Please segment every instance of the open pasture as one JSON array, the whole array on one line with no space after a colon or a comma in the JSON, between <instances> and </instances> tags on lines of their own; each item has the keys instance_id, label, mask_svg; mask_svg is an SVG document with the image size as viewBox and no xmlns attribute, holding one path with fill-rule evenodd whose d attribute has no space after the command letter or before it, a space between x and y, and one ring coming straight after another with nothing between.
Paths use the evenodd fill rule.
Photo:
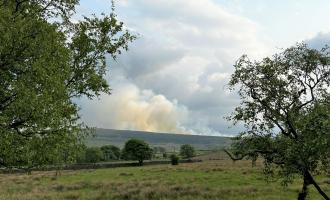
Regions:
<instances>
[{"instance_id":1,"label":"open pasture","mask_svg":"<svg viewBox=\"0 0 330 200\"><path fill-rule=\"evenodd\" d=\"M295 182L287 188L283 188L278 181L272 182L266 182L262 173L261 164L257 162L257 167L251 168L251 161L242 161L234 163L228 160L207 160L200 163L191 163L181 164L177 166L166 165L162 165L139 167L130 167L90 170L64 171L57 177L54 171L42 172L33 172L32 175L20 174L4 174L0 175L0 200L15 199L24 199L28 200L41 199L91 199L95 200L108 199L203 199L246 200L250 199L257 200L277 200L296 199L297 194L300 189L301 183L299 178ZM328 193L330 190L330 176L323 176L316 179ZM316 200L321 199L312 186L311 191L310 199Z\"/></svg>"}]
</instances>

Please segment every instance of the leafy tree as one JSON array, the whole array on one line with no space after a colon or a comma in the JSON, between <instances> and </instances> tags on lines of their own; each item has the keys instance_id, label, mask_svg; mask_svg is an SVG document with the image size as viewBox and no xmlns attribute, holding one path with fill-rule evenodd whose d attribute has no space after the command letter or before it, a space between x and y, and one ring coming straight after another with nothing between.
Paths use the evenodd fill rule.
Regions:
<instances>
[{"instance_id":1,"label":"leafy tree","mask_svg":"<svg viewBox=\"0 0 330 200\"><path fill-rule=\"evenodd\" d=\"M119 148L113 145L106 145L101 147L101 151L103 152L103 158L105 161L114 160L118 160L120 159L120 155L121 153Z\"/></svg>"},{"instance_id":2,"label":"leafy tree","mask_svg":"<svg viewBox=\"0 0 330 200\"><path fill-rule=\"evenodd\" d=\"M304 44L299 44L269 58L265 58L261 61L250 61L246 56L242 56L235 65L235 71L232 76L229 84L232 89L239 87L238 93L242 99L241 103L229 119L235 123L244 122L246 130L233 141L231 152L231 156L236 159L241 159L245 157L255 158L259 156L263 158L265 165L265 171L268 176L275 175L282 177L284 185L290 183L295 175L300 175L303 180L302 189L297 199L306 199L309 185L313 185L325 200L329 198L312 176L320 172L329 171L330 155L330 98L329 92L330 78L330 52L328 47L318 50L309 48Z\"/></svg>"},{"instance_id":3,"label":"leafy tree","mask_svg":"<svg viewBox=\"0 0 330 200\"><path fill-rule=\"evenodd\" d=\"M101 161L103 157L103 153L99 147L88 147L90 148L86 148L85 153L85 162L90 163L96 163Z\"/></svg>"},{"instance_id":4,"label":"leafy tree","mask_svg":"<svg viewBox=\"0 0 330 200\"><path fill-rule=\"evenodd\" d=\"M153 152L152 148L150 148L148 144L144 141L136 139L131 139L126 142L124 147L122 153L123 158L127 160L138 160L139 164L142 165L144 160L151 159Z\"/></svg>"},{"instance_id":5,"label":"leafy tree","mask_svg":"<svg viewBox=\"0 0 330 200\"><path fill-rule=\"evenodd\" d=\"M190 159L191 158L195 156L195 150L193 146L189 144L183 144L185 145L181 145L180 150L180 155L184 158Z\"/></svg>"},{"instance_id":6,"label":"leafy tree","mask_svg":"<svg viewBox=\"0 0 330 200\"><path fill-rule=\"evenodd\" d=\"M29 0L7 1L3 0L0 4L0 134L0 167L30 167L67 161L74 158L73 154L81 147L84 135L90 133L90 129L78 121L78 107L72 100L85 96L91 99L103 92L110 93L109 86L104 77L106 70L106 54L113 58L127 48L128 43L136 37L123 30L123 23L118 21L114 13L107 15L103 14L101 18L94 16L76 21L71 20L79 0Z\"/></svg>"}]
</instances>

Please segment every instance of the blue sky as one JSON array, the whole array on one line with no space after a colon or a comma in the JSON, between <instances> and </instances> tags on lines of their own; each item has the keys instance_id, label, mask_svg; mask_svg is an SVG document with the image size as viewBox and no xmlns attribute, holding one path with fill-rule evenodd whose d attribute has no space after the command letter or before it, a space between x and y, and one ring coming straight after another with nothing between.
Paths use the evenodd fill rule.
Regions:
<instances>
[{"instance_id":1,"label":"blue sky","mask_svg":"<svg viewBox=\"0 0 330 200\"><path fill-rule=\"evenodd\" d=\"M243 54L247 54L255 60L272 54L301 41L307 41L312 47L319 47L330 41L330 26L328 12L330 8L330 1L322 0L309 1L305 0L207 0L122 0L116 2L116 12L118 16L125 24L126 28L139 35L139 38L130 45L130 50L119 56L116 62L109 60L109 70L107 78L113 90L112 95L103 95L98 99L91 101L84 99L80 101L82 119L89 125L105 128L126 129L189 134L220 135L237 135L243 127L239 126L233 126L223 118L228 116L239 103L239 98L236 93L229 92L226 85L233 70L233 63ZM77 15L89 15L93 13L110 12L110 1L100 0L93 1L83 0L77 10Z\"/></svg>"}]
</instances>

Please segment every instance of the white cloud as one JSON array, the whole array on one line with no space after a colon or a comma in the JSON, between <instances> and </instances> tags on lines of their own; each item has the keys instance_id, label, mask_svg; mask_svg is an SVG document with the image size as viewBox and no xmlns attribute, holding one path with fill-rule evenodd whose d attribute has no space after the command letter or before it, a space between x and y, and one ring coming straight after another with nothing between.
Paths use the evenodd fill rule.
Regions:
<instances>
[{"instance_id":1,"label":"white cloud","mask_svg":"<svg viewBox=\"0 0 330 200\"><path fill-rule=\"evenodd\" d=\"M152 131L181 132L190 132L200 134L237 134L240 128L227 129L230 124L222 118L231 112L238 103L239 99L236 94L228 93L226 85L233 70L232 66L238 57L246 53L253 58L259 58L269 53L268 44L259 33L259 28L257 24L250 20L230 13L211 0L191 0L187 1L161 0L128 0L119 5L117 14L123 19L127 26L140 34L140 38L132 44L129 51L118 58L117 63L111 63L111 75L110 82L114 91L119 91L111 96L101 98L100 102L95 107L93 102L83 108L84 120L97 126L108 128L135 129ZM125 84L118 84L118 77L124 77ZM88 116L93 110L97 110L96 114Z\"/></svg>"}]
</instances>

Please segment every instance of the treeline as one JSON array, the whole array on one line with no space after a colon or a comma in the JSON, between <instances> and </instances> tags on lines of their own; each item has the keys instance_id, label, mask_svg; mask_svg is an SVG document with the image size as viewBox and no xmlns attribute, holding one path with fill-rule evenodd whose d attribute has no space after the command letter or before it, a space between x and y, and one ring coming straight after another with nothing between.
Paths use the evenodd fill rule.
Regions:
<instances>
[{"instance_id":1,"label":"treeline","mask_svg":"<svg viewBox=\"0 0 330 200\"><path fill-rule=\"evenodd\" d=\"M154 160L165 159L170 159L173 161L172 164L177 164L180 158L189 159L196 155L195 149L192 145L186 144L181 146L179 154L175 152L167 152L164 147L157 146L152 148L148 143L142 140L135 139L131 139L127 141L122 149L114 145L106 145L99 147L86 147L78 154L77 159L77 163L88 163L109 162L123 160L133 160L138 161L141 166L144 160L149 160L156 159Z\"/></svg>"},{"instance_id":2,"label":"treeline","mask_svg":"<svg viewBox=\"0 0 330 200\"><path fill-rule=\"evenodd\" d=\"M120 160L121 156L121 151L119 147L112 145L104 145L106 146L98 147L87 147L81 151L82 152L78 155L77 162L80 163L95 163L103 161L109 161Z\"/></svg>"}]
</instances>

